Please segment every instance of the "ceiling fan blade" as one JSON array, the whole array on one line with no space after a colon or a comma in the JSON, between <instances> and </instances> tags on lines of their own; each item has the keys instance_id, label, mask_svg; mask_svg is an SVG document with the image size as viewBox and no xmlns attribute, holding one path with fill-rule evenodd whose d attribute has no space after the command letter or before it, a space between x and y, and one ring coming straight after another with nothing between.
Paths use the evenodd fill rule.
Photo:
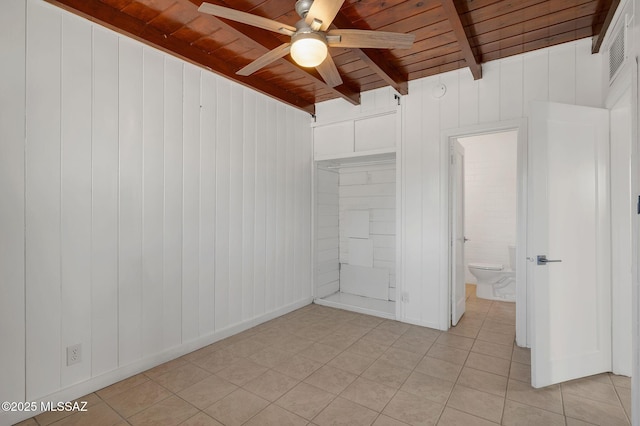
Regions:
<instances>
[{"instance_id":1,"label":"ceiling fan blade","mask_svg":"<svg viewBox=\"0 0 640 426\"><path fill-rule=\"evenodd\" d=\"M252 62L238 71L236 74L244 76L248 76L276 60L285 56L289 53L291 47L291 43L284 43L278 47L268 52Z\"/></svg>"},{"instance_id":2,"label":"ceiling fan blade","mask_svg":"<svg viewBox=\"0 0 640 426\"><path fill-rule=\"evenodd\" d=\"M345 0L314 0L312 5L304 21L309 25L313 24L314 19L321 21L321 25L319 29L322 31L328 29L341 7Z\"/></svg>"},{"instance_id":3,"label":"ceiling fan blade","mask_svg":"<svg viewBox=\"0 0 640 426\"><path fill-rule=\"evenodd\" d=\"M335 87L341 85L343 82L336 66L330 54L328 54L325 60L319 65L316 68L318 72L329 87Z\"/></svg>"},{"instance_id":4,"label":"ceiling fan blade","mask_svg":"<svg viewBox=\"0 0 640 426\"><path fill-rule=\"evenodd\" d=\"M365 30L349 29L336 29L327 32L329 46L349 48L407 49L411 47L415 39L415 34L408 34L389 32ZM340 41L335 41L331 38L335 36L340 36Z\"/></svg>"},{"instance_id":5,"label":"ceiling fan blade","mask_svg":"<svg viewBox=\"0 0 640 426\"><path fill-rule=\"evenodd\" d=\"M246 24L271 31L277 32L286 35L292 35L296 30L296 28L273 20L248 13L225 7L203 2L198 9L200 12L205 13L219 17Z\"/></svg>"}]
</instances>

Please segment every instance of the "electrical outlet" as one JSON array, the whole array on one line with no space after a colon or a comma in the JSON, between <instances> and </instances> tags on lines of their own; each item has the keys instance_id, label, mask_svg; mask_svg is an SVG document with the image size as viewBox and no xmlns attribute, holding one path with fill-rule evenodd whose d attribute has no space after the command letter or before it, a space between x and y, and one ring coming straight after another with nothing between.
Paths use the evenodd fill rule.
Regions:
<instances>
[{"instance_id":1,"label":"electrical outlet","mask_svg":"<svg viewBox=\"0 0 640 426\"><path fill-rule=\"evenodd\" d=\"M70 366L74 364L80 363L82 359L82 348L81 344L71 346L67 347L67 366Z\"/></svg>"},{"instance_id":2,"label":"electrical outlet","mask_svg":"<svg viewBox=\"0 0 640 426\"><path fill-rule=\"evenodd\" d=\"M402 292L401 298L402 302L406 302L405 303L409 302L409 293L407 292Z\"/></svg>"}]
</instances>

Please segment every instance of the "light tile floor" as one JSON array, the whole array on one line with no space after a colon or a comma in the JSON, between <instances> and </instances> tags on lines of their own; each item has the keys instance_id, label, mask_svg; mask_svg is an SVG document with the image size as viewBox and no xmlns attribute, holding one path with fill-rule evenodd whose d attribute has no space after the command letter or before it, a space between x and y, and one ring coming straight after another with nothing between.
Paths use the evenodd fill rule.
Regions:
<instances>
[{"instance_id":1,"label":"light tile floor","mask_svg":"<svg viewBox=\"0 0 640 426\"><path fill-rule=\"evenodd\" d=\"M374 425L379 426L408 425L579 425L596 424L610 426L629 424L630 380L626 377L604 374L536 390L530 386L530 353L514 345L515 304L477 300L472 286L468 290L467 310L459 325L445 333L430 329L315 305L311 305L147 371L79 399L89 401L89 412L69 415L59 412L45 413L21 423L27 425L248 425Z\"/></svg>"}]
</instances>

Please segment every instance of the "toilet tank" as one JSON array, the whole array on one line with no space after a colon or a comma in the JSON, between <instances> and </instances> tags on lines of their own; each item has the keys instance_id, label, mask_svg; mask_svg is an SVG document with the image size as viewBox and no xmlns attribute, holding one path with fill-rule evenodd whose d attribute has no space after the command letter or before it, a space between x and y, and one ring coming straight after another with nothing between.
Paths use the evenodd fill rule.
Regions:
<instances>
[{"instance_id":1,"label":"toilet tank","mask_svg":"<svg viewBox=\"0 0 640 426\"><path fill-rule=\"evenodd\" d=\"M508 246L509 254L509 260L510 268L513 272L514 271L516 270L516 248L513 244Z\"/></svg>"}]
</instances>

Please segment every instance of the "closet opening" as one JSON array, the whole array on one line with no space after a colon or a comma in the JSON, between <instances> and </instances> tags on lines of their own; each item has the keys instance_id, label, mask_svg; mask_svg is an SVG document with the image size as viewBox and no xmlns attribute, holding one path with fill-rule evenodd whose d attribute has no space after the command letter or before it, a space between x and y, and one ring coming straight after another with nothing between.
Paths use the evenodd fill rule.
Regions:
<instances>
[{"instance_id":1,"label":"closet opening","mask_svg":"<svg viewBox=\"0 0 640 426\"><path fill-rule=\"evenodd\" d=\"M321 161L316 161L315 182L315 303L396 320L397 266L399 262L397 191L396 152Z\"/></svg>"}]
</instances>

